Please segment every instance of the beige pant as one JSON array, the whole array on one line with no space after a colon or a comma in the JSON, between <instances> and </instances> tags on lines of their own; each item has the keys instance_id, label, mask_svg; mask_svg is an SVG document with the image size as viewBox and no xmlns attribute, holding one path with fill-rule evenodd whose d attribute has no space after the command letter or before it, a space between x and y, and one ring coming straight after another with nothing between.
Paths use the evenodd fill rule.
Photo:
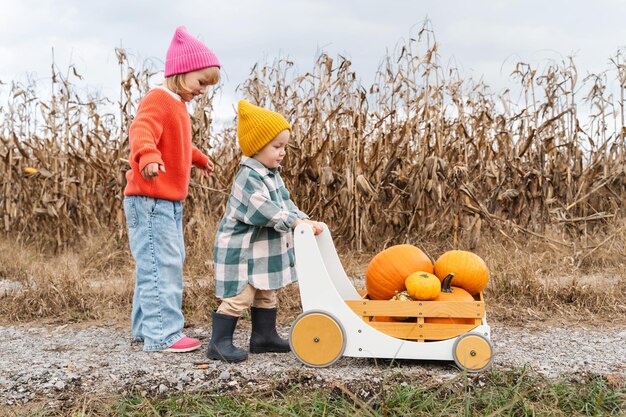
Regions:
<instances>
[{"instance_id":1,"label":"beige pant","mask_svg":"<svg viewBox=\"0 0 626 417\"><path fill-rule=\"evenodd\" d=\"M259 290L248 284L243 291L235 296L223 299L222 302L217 310L218 313L230 316L241 317L244 311L250 307L251 305L258 308L267 308L265 309L275 308L277 304L276 291L274 290Z\"/></svg>"}]
</instances>

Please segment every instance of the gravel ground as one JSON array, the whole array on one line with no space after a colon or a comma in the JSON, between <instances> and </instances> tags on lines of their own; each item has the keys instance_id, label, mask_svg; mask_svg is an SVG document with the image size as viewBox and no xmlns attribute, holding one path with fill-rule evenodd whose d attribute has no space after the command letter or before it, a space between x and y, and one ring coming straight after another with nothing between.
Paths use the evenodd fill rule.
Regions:
<instances>
[{"instance_id":1,"label":"gravel ground","mask_svg":"<svg viewBox=\"0 0 626 417\"><path fill-rule=\"evenodd\" d=\"M0 407L22 405L31 401L46 401L51 408L77 395L122 394L135 390L146 393L159 393L201 389L262 389L277 383L304 379L312 386L322 386L339 381L346 383L365 378L374 382L399 372L411 379L421 377L444 381L454 377L459 372L448 362L404 361L393 366L368 359L342 358L329 368L315 369L305 367L291 354L270 354L252 355L248 361L238 364L226 364L205 360L204 353L210 329L197 327L187 329L187 334L204 339L203 350L184 354L142 352L140 344L130 344L129 330L114 324L101 323L93 326L66 325L55 327L14 326L0 327ZM494 366L504 368L527 365L546 376L553 377L574 372L590 372L609 375L624 381L626 370L626 327L616 325L587 328L577 325L534 323L512 328L491 322L493 343L495 348ZM238 328L235 344L246 347L250 329ZM288 326L279 329L284 336L288 333Z\"/></svg>"}]
</instances>

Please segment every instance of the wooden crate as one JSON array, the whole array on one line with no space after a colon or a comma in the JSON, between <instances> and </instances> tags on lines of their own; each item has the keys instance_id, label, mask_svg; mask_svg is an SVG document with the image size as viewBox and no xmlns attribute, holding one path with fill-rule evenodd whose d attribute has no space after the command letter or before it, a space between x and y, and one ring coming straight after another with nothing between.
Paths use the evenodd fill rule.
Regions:
<instances>
[{"instance_id":1,"label":"wooden crate","mask_svg":"<svg viewBox=\"0 0 626 417\"><path fill-rule=\"evenodd\" d=\"M485 315L485 304L482 292L474 297L475 301L420 301L370 300L365 292L359 291L363 298L356 300L345 300L345 302L354 313L361 317L367 324L384 333L395 338L425 342L449 339L468 332L480 325ZM454 320L458 323L429 323L429 318L444 318ZM381 321L385 318L392 318L392 321Z\"/></svg>"}]
</instances>

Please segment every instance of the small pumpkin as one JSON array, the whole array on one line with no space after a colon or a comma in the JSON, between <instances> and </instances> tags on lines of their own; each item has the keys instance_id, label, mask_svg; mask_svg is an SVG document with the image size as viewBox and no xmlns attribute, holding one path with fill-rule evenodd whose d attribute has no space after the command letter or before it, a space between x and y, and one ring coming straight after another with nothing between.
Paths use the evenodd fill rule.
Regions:
<instances>
[{"instance_id":1,"label":"small pumpkin","mask_svg":"<svg viewBox=\"0 0 626 417\"><path fill-rule=\"evenodd\" d=\"M415 246L406 244L392 246L386 249L377 254L369 263L366 270L365 277L366 288L370 299L379 300L389 300L397 293L405 290L405 280L412 273L416 271L424 271L429 273L433 273L433 265L431 260L425 253Z\"/></svg>"},{"instance_id":2,"label":"small pumpkin","mask_svg":"<svg viewBox=\"0 0 626 417\"><path fill-rule=\"evenodd\" d=\"M436 261L434 267L434 274L442 281L449 274L454 274L455 285L464 289L471 294L476 294L482 291L486 287L489 277L489 271L483 259L479 256L471 252L459 250L453 250L443 253Z\"/></svg>"},{"instance_id":3,"label":"small pumpkin","mask_svg":"<svg viewBox=\"0 0 626 417\"><path fill-rule=\"evenodd\" d=\"M395 294L391 299L393 301L404 301L402 302L411 301L415 301L415 299L409 294L407 290L405 290Z\"/></svg>"},{"instance_id":4,"label":"small pumpkin","mask_svg":"<svg viewBox=\"0 0 626 417\"><path fill-rule=\"evenodd\" d=\"M439 294L441 290L441 283L435 274L419 271L412 274L405 280L405 284L408 294L414 299L423 301L435 299Z\"/></svg>"},{"instance_id":5,"label":"small pumpkin","mask_svg":"<svg viewBox=\"0 0 626 417\"><path fill-rule=\"evenodd\" d=\"M451 286L452 279L454 278L454 274L450 274L443 279L440 294L432 301L474 301L473 296L462 288ZM433 317L428 317L423 320L427 323L461 324L474 324L474 319L470 318L455 318Z\"/></svg>"},{"instance_id":6,"label":"small pumpkin","mask_svg":"<svg viewBox=\"0 0 626 417\"><path fill-rule=\"evenodd\" d=\"M409 295L408 291L404 290L395 294L391 299L391 301L397 301L408 302L415 301L415 299ZM398 321L403 322L407 321L411 319L410 317L390 317L391 321Z\"/></svg>"}]
</instances>

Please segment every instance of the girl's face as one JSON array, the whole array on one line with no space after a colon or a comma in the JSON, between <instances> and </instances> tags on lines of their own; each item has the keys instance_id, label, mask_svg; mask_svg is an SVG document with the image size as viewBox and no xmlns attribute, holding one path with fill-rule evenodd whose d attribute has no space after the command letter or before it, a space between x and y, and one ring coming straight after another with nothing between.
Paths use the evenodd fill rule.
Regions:
<instances>
[{"instance_id":1,"label":"girl's face","mask_svg":"<svg viewBox=\"0 0 626 417\"><path fill-rule=\"evenodd\" d=\"M208 86L215 84L215 72L216 68L211 67L193 71L184 74L183 83L186 89L187 90L179 93L184 102L189 102L194 98L205 93Z\"/></svg>"},{"instance_id":2,"label":"girl's face","mask_svg":"<svg viewBox=\"0 0 626 417\"><path fill-rule=\"evenodd\" d=\"M260 162L266 167L270 169L273 169L278 167L286 154L286 148L290 135L290 129L286 129L281 132L270 142L266 145L258 152L252 156L255 159Z\"/></svg>"}]
</instances>

